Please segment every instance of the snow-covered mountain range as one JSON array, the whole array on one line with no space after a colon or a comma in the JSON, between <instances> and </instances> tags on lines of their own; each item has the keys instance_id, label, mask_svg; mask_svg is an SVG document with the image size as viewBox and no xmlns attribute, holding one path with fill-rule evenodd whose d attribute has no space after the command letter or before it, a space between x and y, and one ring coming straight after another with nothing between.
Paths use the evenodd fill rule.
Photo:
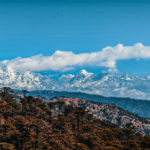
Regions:
<instances>
[{"instance_id":1,"label":"snow-covered mountain range","mask_svg":"<svg viewBox=\"0 0 150 150\"><path fill-rule=\"evenodd\" d=\"M92 94L97 94L106 96L123 97L129 97L139 99L143 99L150 100L150 78L149 76L145 77L136 76L132 76L128 74L124 74L118 75L112 74L105 72L101 72L100 74L96 75L92 73L88 73L86 70L82 70L78 73L75 75L70 74L66 75L62 75L60 78L56 79L52 79L50 76L42 75L41 74L27 71L25 72L16 72L10 68L6 67L1 67L0 70L0 87L7 86L8 86L14 89L18 89L37 90L50 90L63 91L84 92Z\"/></svg>"}]
</instances>

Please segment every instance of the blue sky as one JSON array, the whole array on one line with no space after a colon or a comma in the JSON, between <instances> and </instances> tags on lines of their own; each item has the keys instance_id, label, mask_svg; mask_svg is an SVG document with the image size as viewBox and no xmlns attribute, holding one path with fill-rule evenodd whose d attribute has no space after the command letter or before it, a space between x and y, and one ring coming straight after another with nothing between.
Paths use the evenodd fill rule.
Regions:
<instances>
[{"instance_id":1,"label":"blue sky","mask_svg":"<svg viewBox=\"0 0 150 150\"><path fill-rule=\"evenodd\" d=\"M56 50L67 51L71 51L77 54L84 53L97 52L108 46L113 47L120 43L126 46L130 46L140 42L145 46L150 46L150 37L149 39L150 31L150 2L147 0L121 0L123 1L115 0L93 0L89 1L81 0L54 0L49 1L47 0L28 1L30 0L11 0L0 0L0 60L9 59L13 59L19 56L22 57L29 57L40 54L47 56L52 55ZM137 60L133 59L121 60L117 61L117 69L121 72L127 72L133 74L147 75L150 74L149 66L150 62L150 58L146 59L141 59ZM79 66L72 72L75 72L84 67L88 70L97 73L104 69L103 67L91 66Z\"/></svg>"}]
</instances>

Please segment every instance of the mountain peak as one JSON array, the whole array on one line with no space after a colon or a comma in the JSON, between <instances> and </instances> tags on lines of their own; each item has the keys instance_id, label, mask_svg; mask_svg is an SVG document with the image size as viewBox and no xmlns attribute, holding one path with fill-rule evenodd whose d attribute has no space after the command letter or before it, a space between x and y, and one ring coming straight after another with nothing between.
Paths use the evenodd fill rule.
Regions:
<instances>
[{"instance_id":1,"label":"mountain peak","mask_svg":"<svg viewBox=\"0 0 150 150\"><path fill-rule=\"evenodd\" d=\"M74 77L74 75L70 74L66 75L62 75L59 79L59 80L66 79L70 79Z\"/></svg>"},{"instance_id":2,"label":"mountain peak","mask_svg":"<svg viewBox=\"0 0 150 150\"><path fill-rule=\"evenodd\" d=\"M80 70L76 75L69 74L69 75L66 74L61 76L61 77L56 79L51 79L50 76L43 75L35 72L25 71L27 72L16 72L4 66L5 67L0 67L0 87L8 86L15 89L25 89L25 88L29 90L41 90L45 89L52 90L59 90L74 91L79 91L94 94L98 94L106 96L128 97L132 98L149 100L150 98L150 89L147 87L150 87L150 77L143 77L135 76L137 77L127 74L114 74L104 71L97 75L88 72L84 69Z\"/></svg>"},{"instance_id":3,"label":"mountain peak","mask_svg":"<svg viewBox=\"0 0 150 150\"><path fill-rule=\"evenodd\" d=\"M85 69L81 69L83 70L79 70L81 71L77 74L83 74L85 76L90 76L94 74L92 73L87 72Z\"/></svg>"},{"instance_id":4,"label":"mountain peak","mask_svg":"<svg viewBox=\"0 0 150 150\"><path fill-rule=\"evenodd\" d=\"M79 73L87 74L88 73L85 69L83 69L79 71L81 72Z\"/></svg>"},{"instance_id":5,"label":"mountain peak","mask_svg":"<svg viewBox=\"0 0 150 150\"><path fill-rule=\"evenodd\" d=\"M123 73L121 76L122 79L129 80L131 79L130 75L127 73Z\"/></svg>"}]
</instances>

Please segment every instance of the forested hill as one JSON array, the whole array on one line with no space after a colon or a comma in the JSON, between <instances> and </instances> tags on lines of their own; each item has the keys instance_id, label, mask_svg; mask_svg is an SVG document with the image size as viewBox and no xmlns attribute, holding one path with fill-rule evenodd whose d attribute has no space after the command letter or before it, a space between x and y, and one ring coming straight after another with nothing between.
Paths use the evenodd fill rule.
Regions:
<instances>
[{"instance_id":1,"label":"forested hill","mask_svg":"<svg viewBox=\"0 0 150 150\"><path fill-rule=\"evenodd\" d=\"M31 150L35 149L40 150L79 150L114 150L134 150L136 149L141 150L145 149L150 149L150 136L143 136L139 134L135 134L134 130L128 123L125 128L120 128L116 125L103 121L96 119L90 114L81 108L65 104L64 102L60 101L56 101L46 102L39 98L30 97L23 97L23 96L16 100L15 98L5 91L0 93L0 149L5 150Z\"/></svg>"},{"instance_id":2,"label":"forested hill","mask_svg":"<svg viewBox=\"0 0 150 150\"><path fill-rule=\"evenodd\" d=\"M93 115L96 118L102 120L100 121L104 121L104 120L117 125L124 128L128 124L130 124L136 133L139 133L143 135L149 135L150 137L150 119L148 119L140 117L139 116L124 110L117 106L113 104L106 104L90 102L80 98L71 98L59 97L55 97L50 99L50 102L63 102L67 105L70 105L74 107L79 107Z\"/></svg>"},{"instance_id":3,"label":"forested hill","mask_svg":"<svg viewBox=\"0 0 150 150\"><path fill-rule=\"evenodd\" d=\"M149 118L150 118L150 101L148 100L140 100L128 98L118 97L107 97L99 95L83 93L81 92L72 92L62 91L44 90L39 90L35 91L27 91L30 92L26 94L29 96L39 96L44 98L49 99L53 97L58 96L56 97L64 96L68 98L72 98L77 97L88 100L89 101L97 102L102 103L109 103L115 104L115 105L124 109L135 114L137 114L142 117ZM13 92L17 94L17 93L22 94L23 94L22 91L18 90L13 90Z\"/></svg>"}]
</instances>

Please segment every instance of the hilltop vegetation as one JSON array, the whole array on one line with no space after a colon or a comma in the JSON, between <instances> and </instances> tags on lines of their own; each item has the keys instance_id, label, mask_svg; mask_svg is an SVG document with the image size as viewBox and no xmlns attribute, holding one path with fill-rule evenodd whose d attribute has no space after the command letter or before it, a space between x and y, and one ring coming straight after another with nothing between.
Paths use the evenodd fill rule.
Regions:
<instances>
[{"instance_id":1,"label":"hilltop vegetation","mask_svg":"<svg viewBox=\"0 0 150 150\"><path fill-rule=\"evenodd\" d=\"M68 98L72 98L77 97L88 100L89 101L101 103L106 103L111 104L109 103L115 104L115 105L124 109L135 114L137 114L142 117L146 118L150 118L150 101L148 100L133 99L129 98L113 97L106 97L99 95L90 94L79 92L74 92L60 91L44 90L41 90L37 91L30 91L28 94L28 95L33 96L39 96L43 97L47 99L57 96L57 97L64 96ZM12 90L16 93L21 93L21 91L17 90Z\"/></svg>"},{"instance_id":2,"label":"hilltop vegetation","mask_svg":"<svg viewBox=\"0 0 150 150\"><path fill-rule=\"evenodd\" d=\"M128 123L132 124L132 127L136 133L139 133L143 135L150 135L150 119L148 119L140 117L137 115L124 110L114 104L105 104L93 102L86 101L85 99L77 98L56 97L55 97L50 99L51 103L53 100L54 102L59 101L63 102L67 105L70 105L75 107L79 107L93 115L96 118L102 120L100 121L104 121L104 120L117 125L120 127L126 127L127 122Z\"/></svg>"},{"instance_id":3,"label":"hilltop vegetation","mask_svg":"<svg viewBox=\"0 0 150 150\"><path fill-rule=\"evenodd\" d=\"M5 150L55 150L102 150L137 150L150 149L150 136L142 136L139 134L135 134L135 133L129 123L126 128L120 128L116 125L103 121L96 119L90 114L80 108L67 105L60 101L52 102L44 102L42 99L29 96L29 97L21 97L18 101L6 91L0 92L0 149Z\"/></svg>"}]
</instances>

